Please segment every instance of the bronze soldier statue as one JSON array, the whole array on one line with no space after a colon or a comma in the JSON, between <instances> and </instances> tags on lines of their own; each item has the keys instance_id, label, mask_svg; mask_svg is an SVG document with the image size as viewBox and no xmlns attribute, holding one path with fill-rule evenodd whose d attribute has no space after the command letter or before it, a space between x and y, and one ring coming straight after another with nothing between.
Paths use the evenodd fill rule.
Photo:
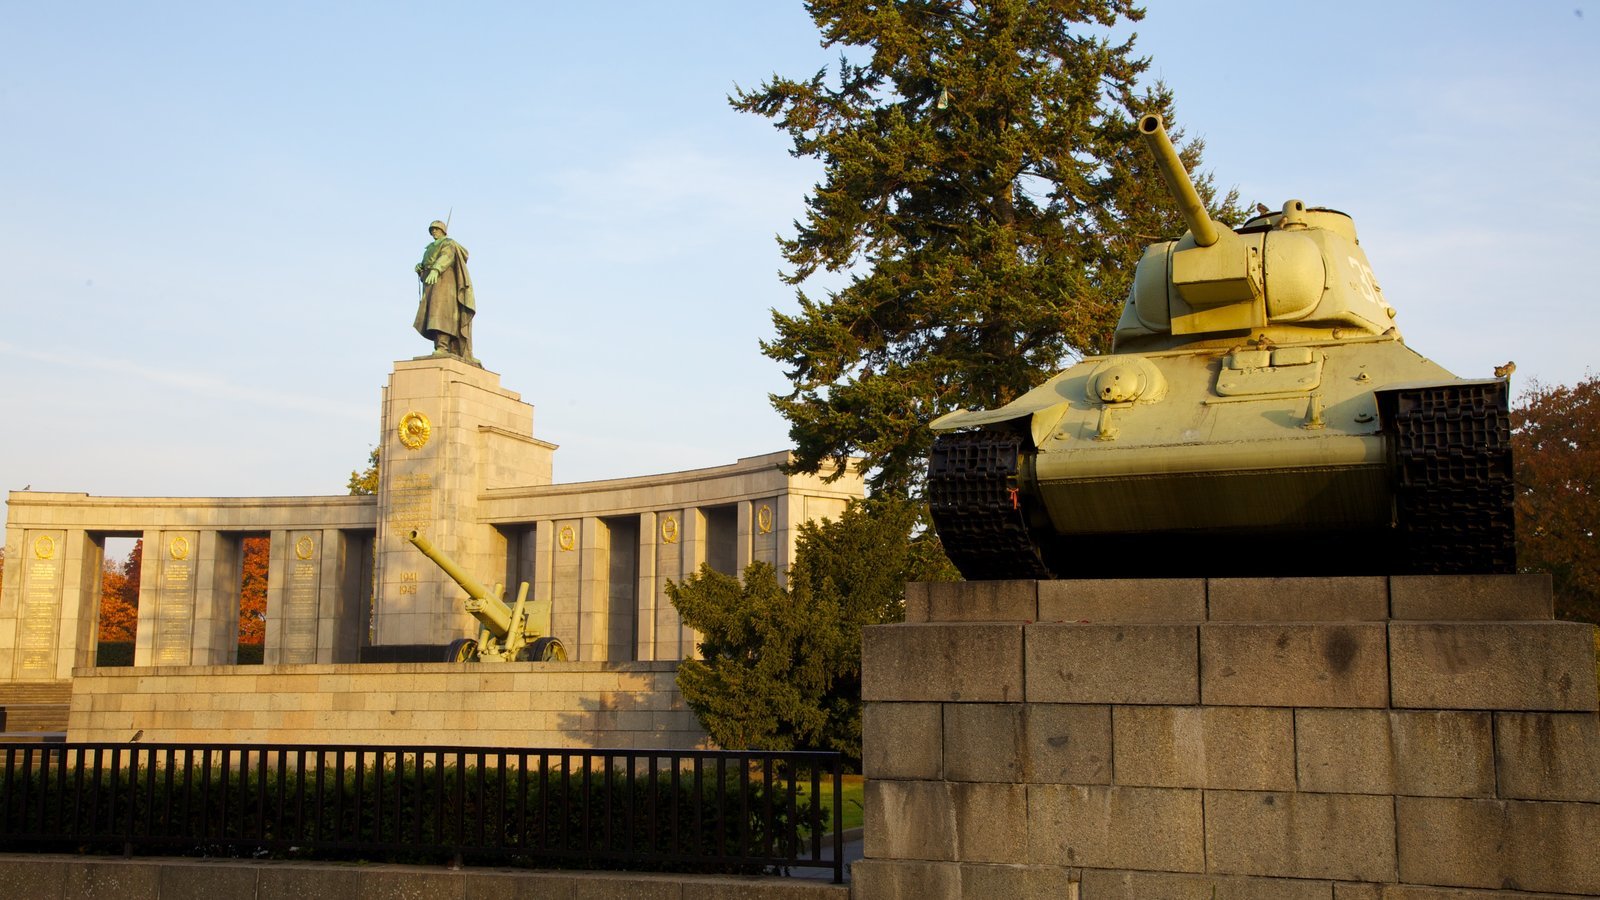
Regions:
<instances>
[{"instance_id":1,"label":"bronze soldier statue","mask_svg":"<svg viewBox=\"0 0 1600 900\"><path fill-rule=\"evenodd\" d=\"M446 223L436 220L429 224L429 232L433 239L415 270L422 283L422 295L413 328L434 342L434 356L453 356L479 366L471 351L471 321L476 312L473 288L467 267L468 251L448 236Z\"/></svg>"}]
</instances>

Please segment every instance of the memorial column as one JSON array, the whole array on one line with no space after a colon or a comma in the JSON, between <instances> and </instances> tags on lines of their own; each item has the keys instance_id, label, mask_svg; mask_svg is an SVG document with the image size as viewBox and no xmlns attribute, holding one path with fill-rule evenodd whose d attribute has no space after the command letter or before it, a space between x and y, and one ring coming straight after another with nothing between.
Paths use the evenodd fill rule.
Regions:
<instances>
[{"instance_id":1,"label":"memorial column","mask_svg":"<svg viewBox=\"0 0 1600 900\"><path fill-rule=\"evenodd\" d=\"M639 523L637 557L637 579L635 620L637 628L637 641L635 649L635 660L644 661L656 659L656 612L659 601L658 593L661 589L661 583L657 575L657 516L653 511L639 514Z\"/></svg>"}]
</instances>

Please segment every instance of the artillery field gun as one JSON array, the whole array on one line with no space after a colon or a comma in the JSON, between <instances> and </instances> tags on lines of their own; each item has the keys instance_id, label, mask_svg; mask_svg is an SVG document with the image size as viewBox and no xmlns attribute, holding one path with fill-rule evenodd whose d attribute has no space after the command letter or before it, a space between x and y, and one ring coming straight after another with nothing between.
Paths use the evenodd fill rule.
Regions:
<instances>
[{"instance_id":1,"label":"artillery field gun","mask_svg":"<svg viewBox=\"0 0 1600 900\"><path fill-rule=\"evenodd\" d=\"M411 530L408 540L434 562L469 595L463 607L482 624L478 639L462 638L451 643L446 660L455 662L468 661L566 661L565 648L558 639L549 635L551 610L550 600L528 602L529 584L522 582L514 606L509 607L503 602L504 586L498 583L492 593L465 572L417 531Z\"/></svg>"},{"instance_id":2,"label":"artillery field gun","mask_svg":"<svg viewBox=\"0 0 1600 900\"><path fill-rule=\"evenodd\" d=\"M1138 124L1190 229L1179 239L1146 247L1108 356L1086 358L998 410L959 410L935 420L927 486L934 522L950 557L968 579L1512 572L1515 568L1508 389L1505 379L1462 380L1404 345L1347 214L1291 200L1278 212L1252 218L1236 231L1210 219L1157 115L1145 115Z\"/></svg>"}]
</instances>

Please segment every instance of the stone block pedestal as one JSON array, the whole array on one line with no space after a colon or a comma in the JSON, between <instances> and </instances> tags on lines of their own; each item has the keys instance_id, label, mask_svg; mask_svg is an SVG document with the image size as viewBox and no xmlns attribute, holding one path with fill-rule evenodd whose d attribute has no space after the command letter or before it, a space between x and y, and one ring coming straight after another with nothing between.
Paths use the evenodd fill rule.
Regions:
<instances>
[{"instance_id":1,"label":"stone block pedestal","mask_svg":"<svg viewBox=\"0 0 1600 900\"><path fill-rule=\"evenodd\" d=\"M550 484L554 445L533 438L533 407L499 385L499 375L450 357L426 357L398 363L384 392L377 537L377 580L374 645L438 644L456 637L476 636L479 624L460 608L461 589L407 540L413 528L488 587L506 578L506 539L478 514L481 492L494 487Z\"/></svg>"},{"instance_id":2,"label":"stone block pedestal","mask_svg":"<svg viewBox=\"0 0 1600 900\"><path fill-rule=\"evenodd\" d=\"M1548 579L1540 575L1475 578L1237 579L908 585L908 623L866 629L863 660L863 752L867 787L864 859L855 865L853 896L863 898L1075 897L1084 900L1171 898L1453 898L1593 896L1600 887L1600 707L1593 626L1552 620Z\"/></svg>"}]
</instances>

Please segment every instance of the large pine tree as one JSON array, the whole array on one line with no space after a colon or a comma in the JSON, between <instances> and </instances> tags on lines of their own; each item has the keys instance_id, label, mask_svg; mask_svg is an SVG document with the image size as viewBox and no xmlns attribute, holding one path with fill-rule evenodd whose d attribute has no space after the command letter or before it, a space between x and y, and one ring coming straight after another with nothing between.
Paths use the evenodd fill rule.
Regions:
<instances>
[{"instance_id":1,"label":"large pine tree","mask_svg":"<svg viewBox=\"0 0 1600 900\"><path fill-rule=\"evenodd\" d=\"M1161 88L1140 95L1133 84L1148 62L1133 55L1132 40L1113 41L1109 29L1144 13L1126 0L812 0L806 4L828 46L847 47L831 84L826 69L802 81L779 77L730 98L734 108L768 117L794 140L793 155L822 160L826 169L791 237L779 239L796 286L820 270L849 273L849 285L820 299L798 290L799 313L774 312L776 335L761 345L766 355L786 365L793 390L772 400L791 425L799 470L839 472L852 454L865 457L874 489L914 493L931 437L927 422L952 408L1002 405L1051 374L1071 355L1105 351L1142 244L1182 233L1183 225L1140 155L1132 120L1147 107L1170 112L1171 97ZM1185 147L1186 163L1198 165L1200 146Z\"/></svg>"}]
</instances>

